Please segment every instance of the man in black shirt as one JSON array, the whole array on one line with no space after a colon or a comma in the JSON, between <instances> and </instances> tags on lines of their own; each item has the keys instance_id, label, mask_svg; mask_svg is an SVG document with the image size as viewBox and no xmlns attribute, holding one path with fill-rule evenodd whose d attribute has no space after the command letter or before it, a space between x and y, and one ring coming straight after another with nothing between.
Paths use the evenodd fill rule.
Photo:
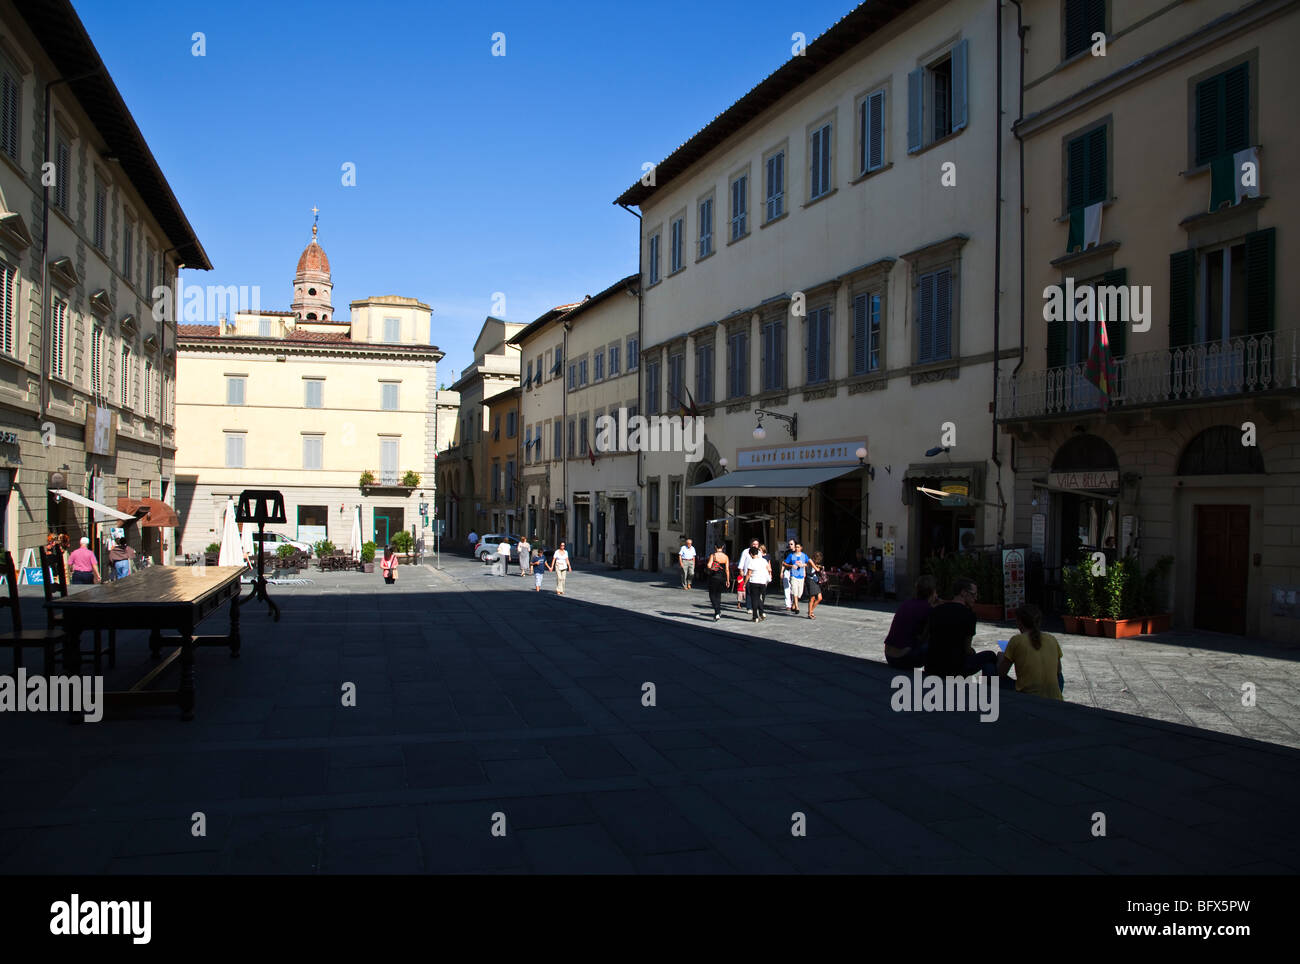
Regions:
<instances>
[{"instance_id":1,"label":"man in black shirt","mask_svg":"<svg viewBox=\"0 0 1300 964\"><path fill-rule=\"evenodd\" d=\"M991 676L996 673L997 653L992 651L976 653L971 645L977 626L972 606L977 599L977 587L971 579L961 577L953 580L953 599L931 610L929 621L928 653L925 668L927 674L942 676L968 676L979 671Z\"/></svg>"}]
</instances>

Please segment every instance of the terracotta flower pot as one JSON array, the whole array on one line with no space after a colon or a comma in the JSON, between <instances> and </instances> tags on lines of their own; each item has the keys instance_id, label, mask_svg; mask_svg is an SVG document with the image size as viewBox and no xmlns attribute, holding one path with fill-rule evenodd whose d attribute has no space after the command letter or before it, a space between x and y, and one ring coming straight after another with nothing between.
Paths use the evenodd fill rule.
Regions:
<instances>
[{"instance_id":1,"label":"terracotta flower pot","mask_svg":"<svg viewBox=\"0 0 1300 964\"><path fill-rule=\"evenodd\" d=\"M1163 613L1147 617L1144 623L1144 633L1149 634L1159 633L1169 631L1172 626L1172 614L1168 613Z\"/></svg>"},{"instance_id":2,"label":"terracotta flower pot","mask_svg":"<svg viewBox=\"0 0 1300 964\"><path fill-rule=\"evenodd\" d=\"M1071 615L1064 615L1063 618L1065 632L1071 634L1081 634L1084 632L1081 625L1081 618Z\"/></svg>"},{"instance_id":3,"label":"terracotta flower pot","mask_svg":"<svg viewBox=\"0 0 1300 964\"><path fill-rule=\"evenodd\" d=\"M1103 618L1098 620L1101 636L1113 639L1135 637L1142 634L1145 622L1141 619L1122 619L1118 620Z\"/></svg>"},{"instance_id":4,"label":"terracotta flower pot","mask_svg":"<svg viewBox=\"0 0 1300 964\"><path fill-rule=\"evenodd\" d=\"M375 569L375 564L372 562L363 564L365 573L373 573Z\"/></svg>"},{"instance_id":5,"label":"terracotta flower pot","mask_svg":"<svg viewBox=\"0 0 1300 964\"><path fill-rule=\"evenodd\" d=\"M1079 617L1084 635L1095 636L1100 635L1099 619L1092 617Z\"/></svg>"},{"instance_id":6,"label":"terracotta flower pot","mask_svg":"<svg viewBox=\"0 0 1300 964\"><path fill-rule=\"evenodd\" d=\"M1003 620L1004 616L1003 607L996 604L976 602L973 606L973 610L977 619L983 621L999 622Z\"/></svg>"}]
</instances>

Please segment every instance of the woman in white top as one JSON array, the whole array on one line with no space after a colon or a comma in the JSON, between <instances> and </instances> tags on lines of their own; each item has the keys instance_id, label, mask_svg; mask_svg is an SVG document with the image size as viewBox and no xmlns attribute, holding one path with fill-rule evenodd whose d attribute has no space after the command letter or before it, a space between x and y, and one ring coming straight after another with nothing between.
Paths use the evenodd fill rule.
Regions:
<instances>
[{"instance_id":1,"label":"woman in white top","mask_svg":"<svg viewBox=\"0 0 1300 964\"><path fill-rule=\"evenodd\" d=\"M749 557L746 561L747 593L751 609L752 621L760 621L766 619L763 609L764 595L772 577L771 565L766 556L760 555L760 548L750 547Z\"/></svg>"},{"instance_id":2,"label":"woman in white top","mask_svg":"<svg viewBox=\"0 0 1300 964\"><path fill-rule=\"evenodd\" d=\"M547 564L547 569L556 573L557 583L557 594L563 595L565 587L567 573L571 568L569 557L565 548L565 543L561 542L557 550L553 554L551 563Z\"/></svg>"}]
</instances>

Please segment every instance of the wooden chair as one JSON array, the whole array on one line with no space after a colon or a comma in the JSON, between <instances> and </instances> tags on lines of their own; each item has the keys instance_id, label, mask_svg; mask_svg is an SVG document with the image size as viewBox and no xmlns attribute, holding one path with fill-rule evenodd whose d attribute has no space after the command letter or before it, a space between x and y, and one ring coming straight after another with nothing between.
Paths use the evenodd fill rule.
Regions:
<instances>
[{"instance_id":1,"label":"wooden chair","mask_svg":"<svg viewBox=\"0 0 1300 964\"><path fill-rule=\"evenodd\" d=\"M841 574L836 570L827 567L824 571L828 580L823 587L823 594L826 601L838 604L841 602L843 589L841 579Z\"/></svg>"},{"instance_id":2,"label":"wooden chair","mask_svg":"<svg viewBox=\"0 0 1300 964\"><path fill-rule=\"evenodd\" d=\"M15 565L12 554L6 550L3 554L3 575L6 581L7 593L0 596L0 607L8 606L11 610L12 630L7 633L0 633L0 646L12 647L14 654L14 673L23 665L22 652L24 648L41 648L44 653L44 669L46 677L53 677L55 667L56 647L62 644L65 638L63 630L58 628L30 629L23 628Z\"/></svg>"},{"instance_id":3,"label":"wooden chair","mask_svg":"<svg viewBox=\"0 0 1300 964\"><path fill-rule=\"evenodd\" d=\"M43 576L42 585L46 604L47 622L47 629L63 631L63 614L49 605L53 600L56 593L61 597L68 596L68 585L62 552L49 553L45 548L39 548L39 552ZM82 656L93 659L96 674L102 673L103 652L101 630L95 630L92 650L82 652ZM108 662L110 668L115 667L116 651L115 640L117 631L109 629Z\"/></svg>"}]
</instances>

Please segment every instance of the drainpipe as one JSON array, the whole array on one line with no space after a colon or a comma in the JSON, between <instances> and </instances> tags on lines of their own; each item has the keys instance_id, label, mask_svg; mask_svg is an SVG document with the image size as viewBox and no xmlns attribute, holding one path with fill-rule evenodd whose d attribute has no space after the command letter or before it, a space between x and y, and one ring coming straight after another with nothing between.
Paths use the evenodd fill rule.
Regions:
<instances>
[{"instance_id":1,"label":"drainpipe","mask_svg":"<svg viewBox=\"0 0 1300 964\"><path fill-rule=\"evenodd\" d=\"M562 399L562 420L561 429L563 437L561 449L562 453L562 491L564 495L565 515L565 523L563 539L567 537L569 523L575 515L571 502L567 482L567 463L571 454L568 449L567 393L568 394L566 371L569 363L567 343L568 334L571 330L570 323L566 322L562 325L564 332L562 339L562 353L563 363L560 371Z\"/></svg>"},{"instance_id":2,"label":"drainpipe","mask_svg":"<svg viewBox=\"0 0 1300 964\"><path fill-rule=\"evenodd\" d=\"M995 113L995 255L993 295L993 376L991 459L996 468L996 485L999 509L998 530L998 546L1002 546L1005 534L1005 506L1001 484L1002 465L998 452L998 395L1000 336L1000 299L1002 223L1002 196L1003 178L1002 161L1003 73L1002 0L994 0L996 9L996 73L997 105Z\"/></svg>"},{"instance_id":3,"label":"drainpipe","mask_svg":"<svg viewBox=\"0 0 1300 964\"><path fill-rule=\"evenodd\" d=\"M644 309L643 294L644 272L644 247L641 236L642 216L625 204L618 205L638 219L638 274L637 287L638 313L638 334L637 349L639 354L643 345L643 319ZM645 510L642 490L646 487L643 478L643 454L639 446L636 454L638 499L642 509L638 517L644 518ZM638 381L637 390L638 408L642 393L642 367L637 359ZM634 558L633 565L635 569L635 544L633 551Z\"/></svg>"},{"instance_id":4,"label":"drainpipe","mask_svg":"<svg viewBox=\"0 0 1300 964\"><path fill-rule=\"evenodd\" d=\"M1012 373L1016 375L1024 364L1025 344L1025 287L1026 283L1025 268L1026 263L1025 230L1024 175L1025 170L1024 157L1024 139L1018 128L1024 117L1024 73L1025 51L1024 38L1029 29L1023 25L1022 19L1023 9L1020 0L1007 0L1017 7L1017 34L1020 42L1019 57L1019 96L1018 115L1013 131L1018 142L1019 155L1020 259L1020 316L1019 320L1020 334L1020 358Z\"/></svg>"}]
</instances>

